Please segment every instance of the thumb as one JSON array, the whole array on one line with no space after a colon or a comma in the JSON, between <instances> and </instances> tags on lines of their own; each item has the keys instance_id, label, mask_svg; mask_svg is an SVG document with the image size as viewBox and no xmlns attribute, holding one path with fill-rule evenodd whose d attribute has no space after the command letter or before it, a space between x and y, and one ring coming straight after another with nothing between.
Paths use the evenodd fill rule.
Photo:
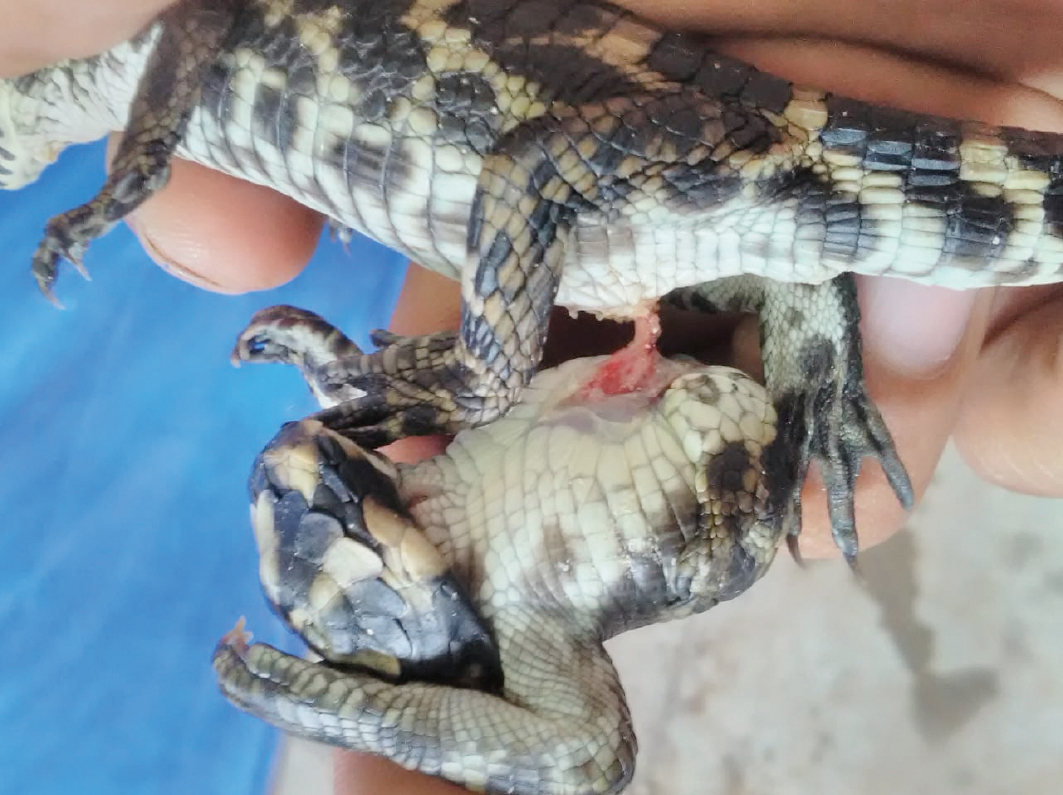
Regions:
<instances>
[{"instance_id":1,"label":"thumb","mask_svg":"<svg viewBox=\"0 0 1063 795\"><path fill-rule=\"evenodd\" d=\"M271 189L228 176L192 162L174 160L169 183L125 219L153 260L172 275L197 286L225 294L269 289L291 280L303 269L317 245L323 223L321 215ZM110 137L108 149L108 161L116 148L117 136Z\"/></svg>"},{"instance_id":2,"label":"thumb","mask_svg":"<svg viewBox=\"0 0 1063 795\"><path fill-rule=\"evenodd\" d=\"M956 432L957 445L965 459L982 477L1011 490L1045 496L1063 496L1063 411L1063 361L1060 356L1060 344L1063 339L1063 294L1058 287L1003 290L996 309L1012 319L996 330L976 363L970 387L963 403Z\"/></svg>"}]
</instances>

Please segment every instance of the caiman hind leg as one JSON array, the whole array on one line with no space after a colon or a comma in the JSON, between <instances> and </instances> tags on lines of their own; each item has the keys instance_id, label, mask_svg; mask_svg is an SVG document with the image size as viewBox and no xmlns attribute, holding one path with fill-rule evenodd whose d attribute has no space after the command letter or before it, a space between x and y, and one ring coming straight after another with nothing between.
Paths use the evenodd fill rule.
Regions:
<instances>
[{"instance_id":1,"label":"caiman hind leg","mask_svg":"<svg viewBox=\"0 0 1063 795\"><path fill-rule=\"evenodd\" d=\"M383 756L407 768L443 778L478 791L524 795L586 795L619 792L630 779L634 769L635 740L623 692L610 659L597 639L574 637L571 616L525 613L498 617L497 629L507 681L502 695L418 682L394 684L370 675L311 663L262 644L248 645L240 629L227 635L215 651L214 666L222 692L238 707L289 732L318 741Z\"/></svg>"},{"instance_id":2,"label":"caiman hind leg","mask_svg":"<svg viewBox=\"0 0 1063 795\"><path fill-rule=\"evenodd\" d=\"M235 0L183 0L160 15L158 40L139 82L130 112L128 126L122 136L105 184L92 201L49 220L42 241L33 258L32 271L43 293L55 302L52 290L61 258L66 258L85 275L81 259L88 245L164 186L169 178L171 160L181 140L192 112L199 101L203 76L220 52L236 18L240 3Z\"/></svg>"},{"instance_id":3,"label":"caiman hind leg","mask_svg":"<svg viewBox=\"0 0 1063 795\"><path fill-rule=\"evenodd\" d=\"M904 508L911 509L914 499L911 483L885 423L867 393L863 370L858 305L853 277L847 273L821 285L784 284L752 276L731 277L674 292L665 299L675 304L704 311L756 312L759 316L765 380L778 412L779 432L768 459L778 482L791 484L790 492L778 491L778 509L793 514L788 521L791 549L800 529L800 492L812 460L817 461L823 479L834 540L850 564L854 566L859 547L854 516L855 485L863 457L877 459Z\"/></svg>"}]
</instances>

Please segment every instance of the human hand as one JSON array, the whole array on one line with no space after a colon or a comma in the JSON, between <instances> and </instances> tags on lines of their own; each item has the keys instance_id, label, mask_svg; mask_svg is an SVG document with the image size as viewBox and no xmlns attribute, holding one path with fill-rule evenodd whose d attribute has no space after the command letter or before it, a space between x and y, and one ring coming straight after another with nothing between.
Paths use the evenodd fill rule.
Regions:
<instances>
[{"instance_id":1,"label":"human hand","mask_svg":"<svg viewBox=\"0 0 1063 795\"><path fill-rule=\"evenodd\" d=\"M1063 132L1063 54L1058 45L1058 31L1063 28L1063 3L1056 0L880 0L858 4L836 0L621 0L622 4L667 23L725 34L719 48L784 76L856 97L920 111ZM1019 491L1063 496L1063 468L1057 450L1063 440L1058 411L1063 385L1057 363L1063 331L1060 287L952 292L881 279L862 279L861 286L869 387L890 426L919 494L926 486L950 434L968 461L986 479ZM131 222L151 254L185 279L216 289L235 292L272 286L295 276L310 255L322 225L319 216L266 189L249 185L187 163L177 163L170 186L138 210ZM32 6L0 0L8 23L0 33L0 72L14 74L57 58L93 52L127 37L166 4L160 0L107 0L73 7L58 0L40 0ZM868 466L857 490L857 521L864 547L888 537L905 516L875 466ZM433 285L433 289L405 293L396 316L397 331L421 332L456 323L456 288ZM814 481L805 493L803 549L807 555L834 554L824 504ZM337 776L337 792L365 791L370 760L344 753ZM418 439L392 449L395 457L421 456L432 449ZM402 318L446 308L433 324L403 325ZM433 793L449 789L432 781Z\"/></svg>"},{"instance_id":2,"label":"human hand","mask_svg":"<svg viewBox=\"0 0 1063 795\"><path fill-rule=\"evenodd\" d=\"M63 59L89 56L132 37L176 0L101 0L92 3L72 4L63 0L37 0L27 3L16 0L0 0L0 11L5 21L0 30L0 78L24 74Z\"/></svg>"}]
</instances>

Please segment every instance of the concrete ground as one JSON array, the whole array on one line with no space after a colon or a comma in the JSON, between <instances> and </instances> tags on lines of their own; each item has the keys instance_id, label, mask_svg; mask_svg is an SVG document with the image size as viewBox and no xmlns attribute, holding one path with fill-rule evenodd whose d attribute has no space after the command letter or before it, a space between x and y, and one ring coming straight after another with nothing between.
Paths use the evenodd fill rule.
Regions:
<instances>
[{"instance_id":1,"label":"concrete ground","mask_svg":"<svg viewBox=\"0 0 1063 795\"><path fill-rule=\"evenodd\" d=\"M644 628L609 643L630 699L640 743L637 773L629 795L894 795L898 792L943 795L1058 795L1063 784L1063 501L1023 497L984 485L950 449L931 488L906 531L861 557L867 586L858 585L840 562L821 562L800 570L784 554L762 582L735 602L686 621ZM332 791L329 749L292 741L278 768L275 795L323 795Z\"/></svg>"}]
</instances>

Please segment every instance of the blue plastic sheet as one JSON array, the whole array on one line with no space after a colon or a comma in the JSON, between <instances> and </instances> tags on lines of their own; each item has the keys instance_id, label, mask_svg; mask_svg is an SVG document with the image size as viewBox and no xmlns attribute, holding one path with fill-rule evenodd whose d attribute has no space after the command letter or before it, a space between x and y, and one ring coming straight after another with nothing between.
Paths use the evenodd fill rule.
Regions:
<instances>
[{"instance_id":1,"label":"blue plastic sheet","mask_svg":"<svg viewBox=\"0 0 1063 795\"><path fill-rule=\"evenodd\" d=\"M279 366L232 367L227 359L236 336L256 308L288 302L318 311L365 345L367 329L387 324L405 271L403 258L360 239L348 247L324 241L308 270L293 283L275 291L236 298L213 295L182 284L153 266L124 225L93 245L85 259L94 281L85 283L71 268L63 272L56 290L67 310L59 312L41 297L27 268L47 217L88 199L103 182L102 146L71 149L36 184L14 193L0 192L0 503L0 792L47 794L178 793L239 795L265 792L278 733L231 707L216 690L210 659L216 640L244 614L256 638L298 649L266 607L257 584L257 559L249 526L245 480L253 458L282 422L308 414L315 406L296 371Z\"/></svg>"}]
</instances>

